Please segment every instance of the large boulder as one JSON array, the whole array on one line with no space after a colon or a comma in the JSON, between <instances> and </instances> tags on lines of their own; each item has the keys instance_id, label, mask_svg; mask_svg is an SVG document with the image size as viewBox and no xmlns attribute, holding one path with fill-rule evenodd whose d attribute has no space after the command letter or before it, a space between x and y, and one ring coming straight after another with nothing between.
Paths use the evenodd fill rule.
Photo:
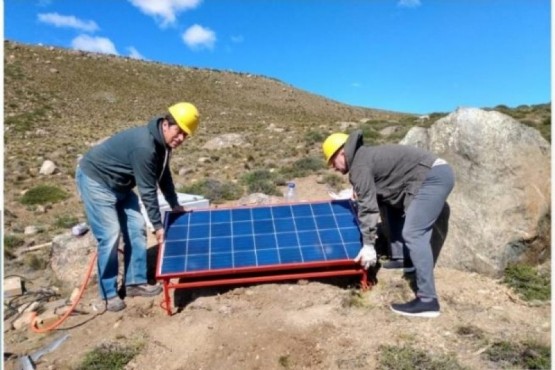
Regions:
<instances>
[{"instance_id":1,"label":"large boulder","mask_svg":"<svg viewBox=\"0 0 555 370\"><path fill-rule=\"evenodd\" d=\"M82 236L77 237L69 233L56 236L52 241L51 267L56 277L69 286L80 287L84 279L93 254L96 250L96 240L90 231ZM90 277L90 282L96 282L97 269L95 264Z\"/></svg>"},{"instance_id":2,"label":"large boulder","mask_svg":"<svg viewBox=\"0 0 555 370\"><path fill-rule=\"evenodd\" d=\"M550 210L551 195L550 190L551 147L549 143L535 130L502 113L472 108L462 108L439 120L429 128L415 127L408 132L401 144L418 146L431 151L448 161L453 166L456 177L456 185L448 200L451 207L451 216L448 235L437 265L473 271L497 277L508 264L519 260L526 251L527 245L538 236L538 223Z\"/></svg>"}]
</instances>

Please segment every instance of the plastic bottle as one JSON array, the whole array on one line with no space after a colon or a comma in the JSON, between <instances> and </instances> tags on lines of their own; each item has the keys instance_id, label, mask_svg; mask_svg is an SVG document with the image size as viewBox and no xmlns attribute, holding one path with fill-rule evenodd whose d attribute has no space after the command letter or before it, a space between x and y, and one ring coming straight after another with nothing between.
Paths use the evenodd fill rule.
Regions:
<instances>
[{"instance_id":1,"label":"plastic bottle","mask_svg":"<svg viewBox=\"0 0 555 370\"><path fill-rule=\"evenodd\" d=\"M297 202L297 198L295 184L294 182L289 182L287 188L287 189L284 195L285 201L288 203L292 203Z\"/></svg>"}]
</instances>

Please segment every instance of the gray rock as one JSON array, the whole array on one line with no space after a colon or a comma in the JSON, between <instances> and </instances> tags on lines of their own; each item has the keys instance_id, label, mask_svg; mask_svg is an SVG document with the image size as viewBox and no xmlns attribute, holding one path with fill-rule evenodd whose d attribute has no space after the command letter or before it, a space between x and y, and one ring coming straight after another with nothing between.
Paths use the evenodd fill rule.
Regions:
<instances>
[{"instance_id":1,"label":"gray rock","mask_svg":"<svg viewBox=\"0 0 555 370\"><path fill-rule=\"evenodd\" d=\"M439 265L498 276L509 263L517 261L526 251L526 241L536 237L538 222L543 215L550 210L551 195L550 190L550 179L551 147L537 130L524 125L502 113L472 108L462 108L439 120L428 129L417 127L411 129L400 143L420 147L430 150L446 160L453 166L456 177L456 185L448 200L451 207L451 218L448 236L438 262Z\"/></svg>"}]
</instances>

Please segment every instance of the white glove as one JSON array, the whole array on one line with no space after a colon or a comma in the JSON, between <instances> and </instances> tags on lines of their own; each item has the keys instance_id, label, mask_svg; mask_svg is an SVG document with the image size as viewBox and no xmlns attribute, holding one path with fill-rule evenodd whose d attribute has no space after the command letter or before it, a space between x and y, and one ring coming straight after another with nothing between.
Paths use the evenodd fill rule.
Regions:
<instances>
[{"instance_id":1,"label":"white glove","mask_svg":"<svg viewBox=\"0 0 555 370\"><path fill-rule=\"evenodd\" d=\"M354 262L357 262L366 270L370 267L375 265L377 261L377 257L375 249L373 245L364 245L360 250L358 254L354 260Z\"/></svg>"}]
</instances>

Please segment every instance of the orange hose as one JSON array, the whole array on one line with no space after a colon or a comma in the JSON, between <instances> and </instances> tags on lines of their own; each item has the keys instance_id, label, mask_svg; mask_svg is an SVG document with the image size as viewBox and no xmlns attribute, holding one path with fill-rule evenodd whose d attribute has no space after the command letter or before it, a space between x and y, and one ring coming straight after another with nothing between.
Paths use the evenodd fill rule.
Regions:
<instances>
[{"instance_id":1,"label":"orange hose","mask_svg":"<svg viewBox=\"0 0 555 370\"><path fill-rule=\"evenodd\" d=\"M72 305L60 319L49 326L44 328L38 328L36 323L37 319L37 313L35 312L32 313L31 318L30 327L33 332L40 333L45 333L55 329L63 323L66 319L73 311L81 299L84 292L88 283L92 270L95 265L95 261L97 256L97 252L93 252L85 278L79 292L78 297L74 301Z\"/></svg>"}]
</instances>

